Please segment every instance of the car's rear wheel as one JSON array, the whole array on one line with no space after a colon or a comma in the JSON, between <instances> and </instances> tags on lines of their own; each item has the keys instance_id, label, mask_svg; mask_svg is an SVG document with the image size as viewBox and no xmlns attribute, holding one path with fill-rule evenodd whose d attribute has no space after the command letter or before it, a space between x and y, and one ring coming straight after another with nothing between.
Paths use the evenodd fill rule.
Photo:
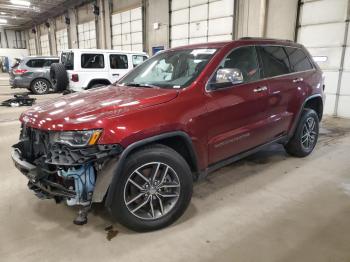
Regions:
<instances>
[{"instance_id":1,"label":"car's rear wheel","mask_svg":"<svg viewBox=\"0 0 350 262\"><path fill-rule=\"evenodd\" d=\"M51 87L51 86L50 82L44 79L37 79L32 82L30 90L35 94L40 95L47 94L49 91Z\"/></svg>"},{"instance_id":2,"label":"car's rear wheel","mask_svg":"<svg viewBox=\"0 0 350 262\"><path fill-rule=\"evenodd\" d=\"M64 64L58 63L52 63L50 69L50 76L52 84L53 89L55 92L59 92L65 90L67 87L69 82L68 79L68 75Z\"/></svg>"},{"instance_id":3,"label":"car's rear wheel","mask_svg":"<svg viewBox=\"0 0 350 262\"><path fill-rule=\"evenodd\" d=\"M124 171L118 182L113 207L116 212L116 218L120 223L129 228L136 231L148 231L155 230L166 227L178 219L185 211L191 199L193 178L189 167L186 161L174 150L165 146L160 145L156 145L141 150L129 156L126 162Z\"/></svg>"},{"instance_id":4,"label":"car's rear wheel","mask_svg":"<svg viewBox=\"0 0 350 262\"><path fill-rule=\"evenodd\" d=\"M304 157L308 155L312 152L316 145L318 139L319 131L319 119L317 114L314 110L310 109L304 109L293 137L290 140L285 146L286 151L291 155L298 157Z\"/></svg>"}]
</instances>

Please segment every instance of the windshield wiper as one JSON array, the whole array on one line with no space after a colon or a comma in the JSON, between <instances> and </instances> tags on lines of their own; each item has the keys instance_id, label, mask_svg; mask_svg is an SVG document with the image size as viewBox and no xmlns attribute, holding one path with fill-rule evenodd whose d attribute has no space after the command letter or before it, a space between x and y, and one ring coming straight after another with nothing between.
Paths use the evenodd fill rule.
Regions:
<instances>
[{"instance_id":1,"label":"windshield wiper","mask_svg":"<svg viewBox=\"0 0 350 262\"><path fill-rule=\"evenodd\" d=\"M145 84L130 82L132 83L125 83L125 86L130 86L139 87L154 88L159 88L159 87L154 85L143 83Z\"/></svg>"},{"instance_id":2,"label":"windshield wiper","mask_svg":"<svg viewBox=\"0 0 350 262\"><path fill-rule=\"evenodd\" d=\"M126 83L123 85L130 86L140 87L155 88L159 88L159 87L154 85L146 84L135 83L131 82L132 83Z\"/></svg>"}]
</instances>

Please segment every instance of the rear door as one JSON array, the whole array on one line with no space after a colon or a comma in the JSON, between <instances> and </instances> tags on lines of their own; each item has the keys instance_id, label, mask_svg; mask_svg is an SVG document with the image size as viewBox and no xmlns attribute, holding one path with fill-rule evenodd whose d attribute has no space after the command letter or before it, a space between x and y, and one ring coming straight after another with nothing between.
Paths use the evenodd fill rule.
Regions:
<instances>
[{"instance_id":1,"label":"rear door","mask_svg":"<svg viewBox=\"0 0 350 262\"><path fill-rule=\"evenodd\" d=\"M322 88L320 85L320 76L317 72L306 53L302 48L290 47L285 47L286 52L289 58L292 73L289 81L291 81L295 91L295 95L289 106L288 110L293 113L293 120L297 116L306 96L310 96L313 89Z\"/></svg>"},{"instance_id":2,"label":"rear door","mask_svg":"<svg viewBox=\"0 0 350 262\"><path fill-rule=\"evenodd\" d=\"M268 135L266 127L267 115L268 84L266 80L262 80L255 46L243 46L235 49L223 60L218 69L223 68L235 68L241 71L244 79L243 83L234 85L230 84L226 87L213 90L209 88L206 93L207 97L207 109L208 111L206 120L208 124L207 130L208 134L209 162L211 164L260 145L266 142ZM208 84L210 85L216 79L216 72Z\"/></svg>"},{"instance_id":3,"label":"rear door","mask_svg":"<svg viewBox=\"0 0 350 262\"><path fill-rule=\"evenodd\" d=\"M297 90L293 82L294 77L296 77L291 70L288 56L285 50L282 46L272 45L264 45L259 47L258 48L259 54L263 68L263 72L264 78L268 79L269 90L268 95L268 105L267 109L269 121L268 122L270 139L286 134L293 116L293 112L291 108L293 101L297 94Z\"/></svg>"},{"instance_id":4,"label":"rear door","mask_svg":"<svg viewBox=\"0 0 350 262\"><path fill-rule=\"evenodd\" d=\"M128 60L128 55L126 54L109 54L109 66L110 64L109 71L109 79L110 79L112 83L114 83L127 73L132 67L132 66Z\"/></svg>"},{"instance_id":5,"label":"rear door","mask_svg":"<svg viewBox=\"0 0 350 262\"><path fill-rule=\"evenodd\" d=\"M106 65L105 56L103 53L99 53L97 52L95 53L82 53L80 62L81 70L78 71L79 78L79 82L75 83L79 85L79 87L86 88L88 87L92 80L97 79L106 79L106 75L107 69Z\"/></svg>"}]
</instances>

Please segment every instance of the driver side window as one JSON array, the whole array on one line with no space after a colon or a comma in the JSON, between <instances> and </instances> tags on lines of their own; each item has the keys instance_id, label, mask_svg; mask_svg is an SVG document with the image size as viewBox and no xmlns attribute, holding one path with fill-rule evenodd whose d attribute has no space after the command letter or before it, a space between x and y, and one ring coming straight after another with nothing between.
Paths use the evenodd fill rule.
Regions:
<instances>
[{"instance_id":1,"label":"driver side window","mask_svg":"<svg viewBox=\"0 0 350 262\"><path fill-rule=\"evenodd\" d=\"M241 47L232 51L221 63L219 69L223 68L238 69L242 72L243 78L243 83L246 83L259 80L260 78L260 71L259 64L257 60L257 54L255 46L247 46L245 47Z\"/></svg>"}]
</instances>

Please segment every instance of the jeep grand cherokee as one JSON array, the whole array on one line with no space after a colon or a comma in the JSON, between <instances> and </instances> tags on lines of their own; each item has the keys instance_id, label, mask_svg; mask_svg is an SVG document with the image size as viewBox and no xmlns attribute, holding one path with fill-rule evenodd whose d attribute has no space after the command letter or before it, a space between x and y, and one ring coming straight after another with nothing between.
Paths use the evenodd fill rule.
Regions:
<instances>
[{"instance_id":1,"label":"jeep grand cherokee","mask_svg":"<svg viewBox=\"0 0 350 262\"><path fill-rule=\"evenodd\" d=\"M21 115L22 129L19 142L13 146L12 157L16 166L29 180L28 185L39 198L52 198L59 202L63 200L69 205L79 205L83 207L74 223L81 224L86 222L86 211L93 202L104 202L112 217L127 227L137 231L146 231L160 229L176 221L185 211L191 199L193 181L206 176L210 172L244 157L272 143L282 143L289 154L299 157L305 157L313 151L317 141L320 121L322 117L324 96L323 74L302 45L287 41L245 38L236 41L199 44L170 49L154 56L129 73L114 85L73 94L32 107Z\"/></svg>"}]
</instances>

